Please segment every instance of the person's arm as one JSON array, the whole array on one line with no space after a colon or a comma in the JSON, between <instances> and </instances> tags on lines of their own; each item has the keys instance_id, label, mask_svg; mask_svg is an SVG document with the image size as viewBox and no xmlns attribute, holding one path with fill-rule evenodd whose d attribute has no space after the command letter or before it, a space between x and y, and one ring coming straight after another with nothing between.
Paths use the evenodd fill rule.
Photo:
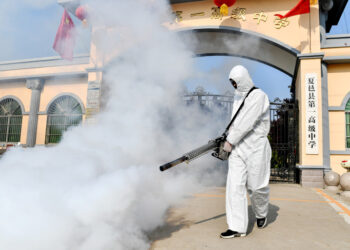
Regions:
<instances>
[{"instance_id":1,"label":"person's arm","mask_svg":"<svg viewBox=\"0 0 350 250\"><path fill-rule=\"evenodd\" d=\"M267 96L263 94L255 95L247 97L254 100L246 100L243 108L238 116L240 120L239 124L236 123L232 124L227 137L226 140L233 146L239 143L254 127L256 123L260 120L262 115L269 109L269 105Z\"/></svg>"}]
</instances>

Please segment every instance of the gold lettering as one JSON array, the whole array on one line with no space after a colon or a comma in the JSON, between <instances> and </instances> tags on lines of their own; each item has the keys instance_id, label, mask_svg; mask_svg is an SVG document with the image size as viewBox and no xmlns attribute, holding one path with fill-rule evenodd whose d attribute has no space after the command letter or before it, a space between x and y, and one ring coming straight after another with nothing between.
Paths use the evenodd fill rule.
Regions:
<instances>
[{"instance_id":1,"label":"gold lettering","mask_svg":"<svg viewBox=\"0 0 350 250\"><path fill-rule=\"evenodd\" d=\"M223 15L220 13L220 8L218 7L212 7L212 10L211 19L222 19Z\"/></svg>"},{"instance_id":2,"label":"gold lettering","mask_svg":"<svg viewBox=\"0 0 350 250\"><path fill-rule=\"evenodd\" d=\"M257 13L255 14L253 19L256 19L257 20L257 24L260 24L260 21L266 22L268 18L268 16L263 12L259 12L261 13Z\"/></svg>"},{"instance_id":3,"label":"gold lettering","mask_svg":"<svg viewBox=\"0 0 350 250\"><path fill-rule=\"evenodd\" d=\"M176 12L173 12L174 17L175 15L175 21L178 23L182 21L183 20L182 13L183 15L183 11L175 11Z\"/></svg>"},{"instance_id":4,"label":"gold lettering","mask_svg":"<svg viewBox=\"0 0 350 250\"><path fill-rule=\"evenodd\" d=\"M205 12L200 12L196 13L191 13L190 16L193 17L200 16L204 16L205 14Z\"/></svg>"},{"instance_id":5,"label":"gold lettering","mask_svg":"<svg viewBox=\"0 0 350 250\"><path fill-rule=\"evenodd\" d=\"M290 22L287 19L287 18L280 19L279 17L276 17L274 21L274 27L277 29L281 29L282 27L286 27L288 26Z\"/></svg>"},{"instance_id":6,"label":"gold lettering","mask_svg":"<svg viewBox=\"0 0 350 250\"><path fill-rule=\"evenodd\" d=\"M231 14L231 18L236 19L243 19L241 20L246 21L246 16L245 18L246 12L246 8L240 8L236 7L238 8L233 9Z\"/></svg>"}]
</instances>

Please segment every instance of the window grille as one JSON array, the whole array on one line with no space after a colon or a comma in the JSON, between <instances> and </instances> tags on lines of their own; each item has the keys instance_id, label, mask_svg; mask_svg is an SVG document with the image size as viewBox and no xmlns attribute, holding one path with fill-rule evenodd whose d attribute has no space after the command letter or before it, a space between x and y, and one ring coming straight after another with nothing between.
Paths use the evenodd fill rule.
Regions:
<instances>
[{"instance_id":1,"label":"window grille","mask_svg":"<svg viewBox=\"0 0 350 250\"><path fill-rule=\"evenodd\" d=\"M20 106L18 102L11 98L6 98L0 102L0 142L5 144L10 143L15 143L20 141L21 130L22 126L22 111Z\"/></svg>"},{"instance_id":2,"label":"window grille","mask_svg":"<svg viewBox=\"0 0 350 250\"><path fill-rule=\"evenodd\" d=\"M350 100L349 100L346 105L345 110L346 128L346 148L350 148Z\"/></svg>"},{"instance_id":3,"label":"window grille","mask_svg":"<svg viewBox=\"0 0 350 250\"><path fill-rule=\"evenodd\" d=\"M48 110L47 124L45 144L54 143L58 143L61 139L63 134L68 128L72 126L76 126L80 124L82 120L82 108L78 101L74 98L70 96L61 96L54 101L50 106Z\"/></svg>"}]
</instances>

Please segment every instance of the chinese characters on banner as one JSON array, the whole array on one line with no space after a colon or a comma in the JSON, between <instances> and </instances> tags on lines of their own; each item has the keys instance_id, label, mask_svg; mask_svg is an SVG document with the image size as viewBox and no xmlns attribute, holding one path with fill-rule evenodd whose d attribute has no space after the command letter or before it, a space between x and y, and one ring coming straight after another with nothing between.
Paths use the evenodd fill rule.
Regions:
<instances>
[{"instance_id":1,"label":"chinese characters on banner","mask_svg":"<svg viewBox=\"0 0 350 250\"><path fill-rule=\"evenodd\" d=\"M206 16L208 13L211 19L218 19L222 20L223 16L220 12L220 8L216 7L212 7L208 12L203 11L201 12L197 12L186 14L185 15L183 11L179 10L173 12L174 20L177 24L185 20L183 19L189 19ZM229 14L229 18L235 20L240 20L244 22L248 20L247 15L246 17L247 9L238 7L233 9ZM259 12L260 13L255 13L251 21L254 21L258 25L262 23L266 23L269 19L268 14L263 11ZM280 19L279 17L273 17L272 23L276 29L286 28L290 23L287 18Z\"/></svg>"},{"instance_id":2,"label":"chinese characters on banner","mask_svg":"<svg viewBox=\"0 0 350 250\"><path fill-rule=\"evenodd\" d=\"M310 73L305 75L306 103L306 154L318 154L318 146L319 148L318 141L318 110L317 87L317 73Z\"/></svg>"}]
</instances>

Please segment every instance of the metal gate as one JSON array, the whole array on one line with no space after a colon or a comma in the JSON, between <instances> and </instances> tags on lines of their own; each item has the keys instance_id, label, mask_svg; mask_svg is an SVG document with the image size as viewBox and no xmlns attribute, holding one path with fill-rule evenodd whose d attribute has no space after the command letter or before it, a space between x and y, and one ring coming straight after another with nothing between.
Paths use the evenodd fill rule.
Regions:
<instances>
[{"instance_id":1,"label":"metal gate","mask_svg":"<svg viewBox=\"0 0 350 250\"><path fill-rule=\"evenodd\" d=\"M299 182L298 178L299 176L298 171L296 167L296 163L298 159L298 109L297 104L286 98L284 101L276 101L270 103L271 128L268 136L271 146L272 151L271 166L271 173L270 182ZM211 107L221 107L228 116L228 121L231 114L233 99L233 95L229 93L225 95L216 95L205 92L203 88L199 87L195 92L185 94L184 99L187 104L198 103L200 106L210 110Z\"/></svg>"},{"instance_id":2,"label":"metal gate","mask_svg":"<svg viewBox=\"0 0 350 250\"><path fill-rule=\"evenodd\" d=\"M275 182L299 182L298 177L299 177L298 170L296 167L296 163L298 159L298 113L297 104L292 102L289 99L282 102L270 102L270 109L271 125L270 132L268 136L270 141L272 151L271 166L271 174L270 181Z\"/></svg>"}]
</instances>

